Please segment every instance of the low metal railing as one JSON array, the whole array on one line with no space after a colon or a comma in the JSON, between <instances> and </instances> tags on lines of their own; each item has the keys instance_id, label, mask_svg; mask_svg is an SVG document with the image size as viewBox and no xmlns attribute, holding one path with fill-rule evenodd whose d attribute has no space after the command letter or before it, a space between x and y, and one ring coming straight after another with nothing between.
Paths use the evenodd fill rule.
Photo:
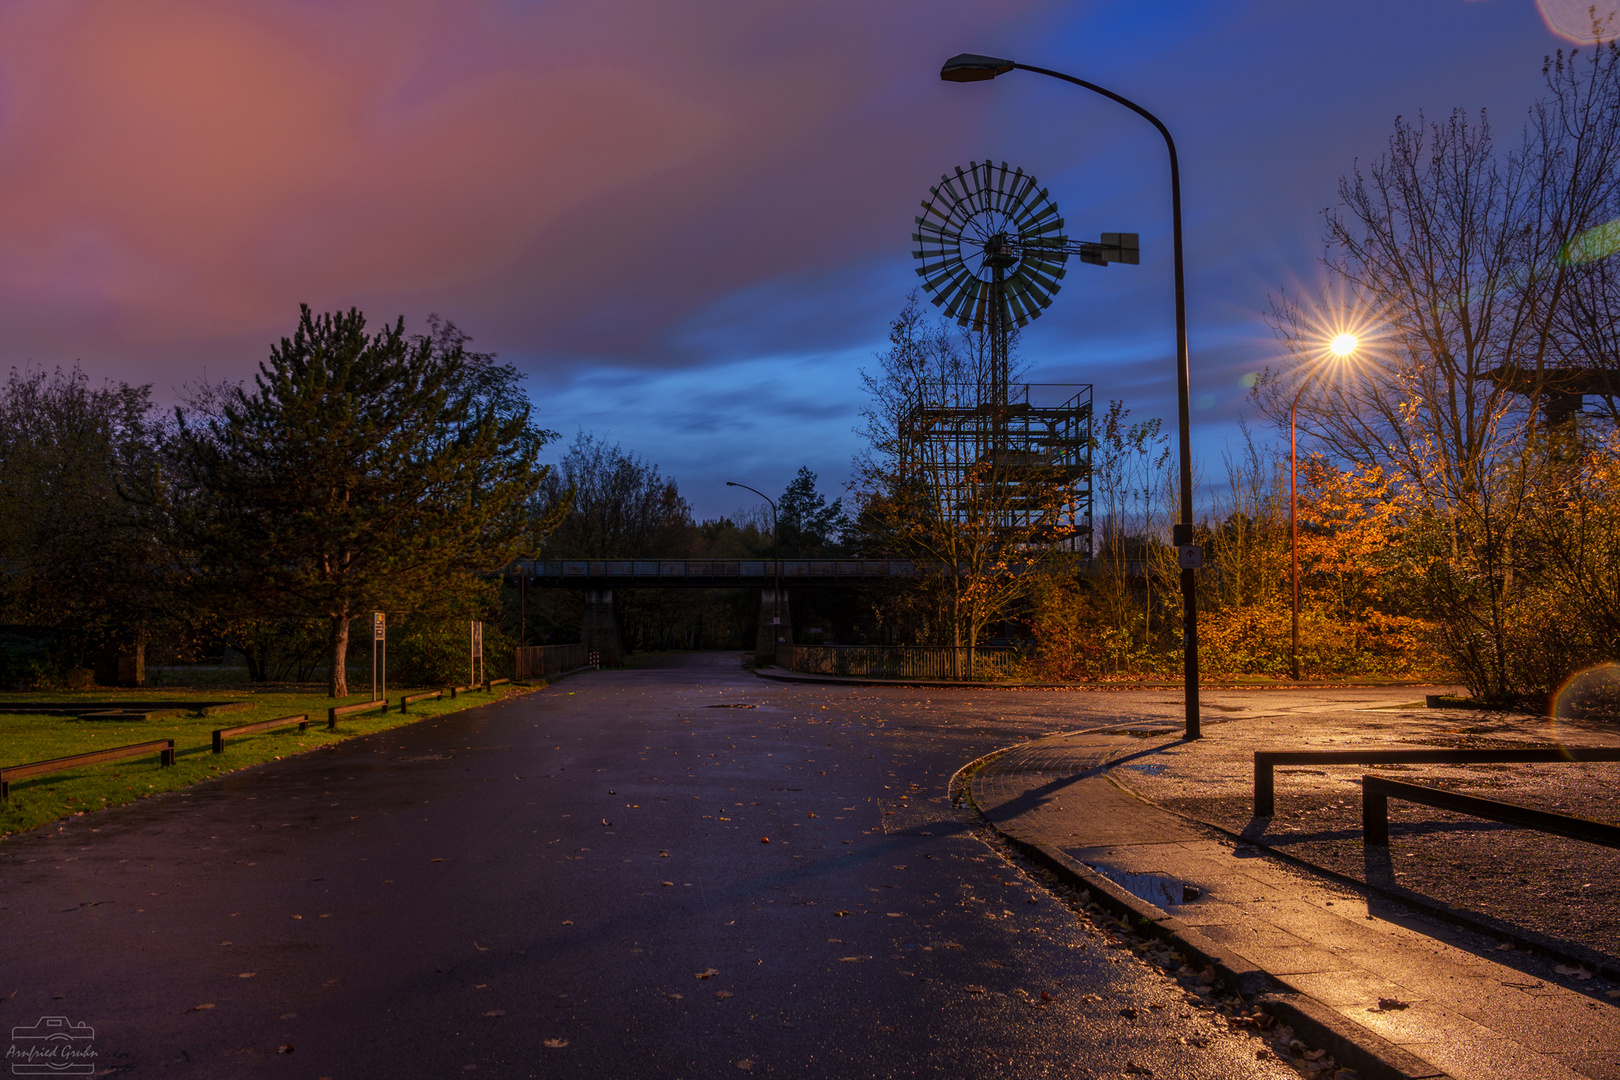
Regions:
<instances>
[{"instance_id":1,"label":"low metal railing","mask_svg":"<svg viewBox=\"0 0 1620 1080\"><path fill-rule=\"evenodd\" d=\"M587 647L583 644L569 645L519 647L514 650L514 678L521 680L540 677L587 666L589 662Z\"/></svg>"},{"instance_id":2,"label":"low metal railing","mask_svg":"<svg viewBox=\"0 0 1620 1080\"><path fill-rule=\"evenodd\" d=\"M962 648L918 646L783 646L776 649L777 665L800 673L896 679L991 680L1010 677L1020 656L1017 649L1005 647Z\"/></svg>"}]
</instances>

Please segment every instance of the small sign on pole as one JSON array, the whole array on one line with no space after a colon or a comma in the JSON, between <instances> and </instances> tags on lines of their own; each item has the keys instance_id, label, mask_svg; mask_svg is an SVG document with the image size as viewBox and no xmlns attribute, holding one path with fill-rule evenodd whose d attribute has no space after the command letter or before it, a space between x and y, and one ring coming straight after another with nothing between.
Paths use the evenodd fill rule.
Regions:
<instances>
[{"instance_id":1,"label":"small sign on pole","mask_svg":"<svg viewBox=\"0 0 1620 1080\"><path fill-rule=\"evenodd\" d=\"M386 617L384 612L373 612L373 619L372 701L378 700L380 696L385 695L386 675L385 669L386 661ZM382 668L378 664L379 644L382 651Z\"/></svg>"}]
</instances>

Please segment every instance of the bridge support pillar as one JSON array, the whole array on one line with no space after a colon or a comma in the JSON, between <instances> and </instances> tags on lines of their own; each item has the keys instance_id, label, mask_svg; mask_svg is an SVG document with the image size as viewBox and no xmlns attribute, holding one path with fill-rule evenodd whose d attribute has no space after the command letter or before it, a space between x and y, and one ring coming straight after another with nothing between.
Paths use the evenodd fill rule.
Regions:
<instances>
[{"instance_id":1,"label":"bridge support pillar","mask_svg":"<svg viewBox=\"0 0 1620 1080\"><path fill-rule=\"evenodd\" d=\"M585 593L585 603L582 624L582 640L587 651L599 654L601 666L607 668L619 666L622 656L619 630L612 590L588 589Z\"/></svg>"},{"instance_id":2,"label":"bridge support pillar","mask_svg":"<svg viewBox=\"0 0 1620 1080\"><path fill-rule=\"evenodd\" d=\"M787 590L783 590L781 598L781 609L778 614L773 603L774 593L772 589L762 589L756 640L755 658L757 666L775 663L776 644L791 644L791 629Z\"/></svg>"}]
</instances>

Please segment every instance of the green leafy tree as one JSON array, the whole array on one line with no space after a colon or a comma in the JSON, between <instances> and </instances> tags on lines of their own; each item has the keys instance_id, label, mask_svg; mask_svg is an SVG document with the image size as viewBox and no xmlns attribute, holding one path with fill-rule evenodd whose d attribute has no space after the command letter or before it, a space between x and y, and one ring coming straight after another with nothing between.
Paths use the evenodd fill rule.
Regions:
<instances>
[{"instance_id":1,"label":"green leafy tree","mask_svg":"<svg viewBox=\"0 0 1620 1080\"><path fill-rule=\"evenodd\" d=\"M402 319L370 335L359 310L316 316L304 305L295 334L280 341L251 384L221 393L212 410L178 410L177 456L190 494L178 517L213 587L246 595L266 617L321 618L328 626L329 694L345 697L350 623L375 609L401 614L466 615L488 605L495 589L488 577L538 540L529 534L530 503L546 477L536 458L551 433L536 428L516 370L466 348L467 338L449 323L430 320L429 334L407 337Z\"/></svg>"},{"instance_id":2,"label":"green leafy tree","mask_svg":"<svg viewBox=\"0 0 1620 1080\"><path fill-rule=\"evenodd\" d=\"M138 656L152 634L171 628L178 618L176 566L163 521L151 495L161 487L158 427L154 420L149 387L110 382L95 388L81 371L13 370L0 390L0 578L1 621L50 630L57 639L58 661L72 665L115 647Z\"/></svg>"}]
</instances>

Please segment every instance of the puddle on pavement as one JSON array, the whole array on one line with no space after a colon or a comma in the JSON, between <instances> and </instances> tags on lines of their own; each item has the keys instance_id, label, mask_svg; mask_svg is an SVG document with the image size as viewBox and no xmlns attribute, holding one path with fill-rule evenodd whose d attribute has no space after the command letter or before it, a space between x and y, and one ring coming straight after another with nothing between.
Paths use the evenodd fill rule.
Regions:
<instances>
[{"instance_id":1,"label":"puddle on pavement","mask_svg":"<svg viewBox=\"0 0 1620 1080\"><path fill-rule=\"evenodd\" d=\"M1137 897L1161 908L1166 908L1192 902L1202 893L1199 889L1174 876L1161 872L1131 873L1101 864L1088 863L1091 869Z\"/></svg>"}]
</instances>

